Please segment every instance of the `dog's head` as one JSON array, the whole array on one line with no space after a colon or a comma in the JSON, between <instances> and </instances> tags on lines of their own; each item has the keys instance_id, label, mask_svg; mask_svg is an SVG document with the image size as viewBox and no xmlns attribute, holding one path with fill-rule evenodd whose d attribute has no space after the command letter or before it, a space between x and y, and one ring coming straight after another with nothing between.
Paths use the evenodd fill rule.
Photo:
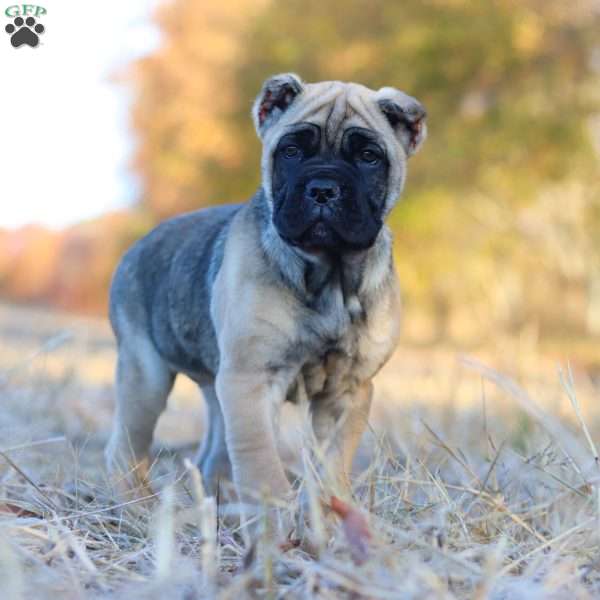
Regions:
<instances>
[{"instance_id":1,"label":"dog's head","mask_svg":"<svg viewBox=\"0 0 600 600\"><path fill-rule=\"evenodd\" d=\"M407 158L419 149L426 136L425 110L417 100L396 89L388 87L375 91L358 84L335 81L307 84L294 74L281 74L267 80L254 104L253 117L258 134L263 143L262 168L262 185L272 212L272 221L280 236L289 243L306 251L340 252L367 249L374 243L386 217L398 199L404 184Z\"/></svg>"}]
</instances>

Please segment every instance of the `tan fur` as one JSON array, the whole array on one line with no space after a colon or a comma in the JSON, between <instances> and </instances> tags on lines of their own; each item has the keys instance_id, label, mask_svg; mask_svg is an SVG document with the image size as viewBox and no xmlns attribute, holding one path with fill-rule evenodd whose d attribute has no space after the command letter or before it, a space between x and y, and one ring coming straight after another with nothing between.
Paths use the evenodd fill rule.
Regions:
<instances>
[{"instance_id":1,"label":"tan fur","mask_svg":"<svg viewBox=\"0 0 600 600\"><path fill-rule=\"evenodd\" d=\"M241 493L251 490L260 491L263 487L279 497L287 493L289 486L276 449L276 433L273 429L273 412L284 399L290 381L269 377L264 368L267 361L281 353L294 334L293 296L279 286L258 286L255 282L261 279L260 250L241 213L232 225L225 251L223 264L215 282L211 311L217 332L217 337L222 360L217 378L216 389L225 418L227 443L235 481Z\"/></svg>"},{"instance_id":2,"label":"tan fur","mask_svg":"<svg viewBox=\"0 0 600 600\"><path fill-rule=\"evenodd\" d=\"M173 379L163 360L156 351L152 343L143 332L129 331L127 336L128 342L126 347L120 348L116 373L117 407L111 436L105 451L108 467L111 472L118 474L119 478L115 483L122 489L133 489L140 486L146 492L149 478L149 465L148 450L152 442L154 429L158 418L165 408L167 397L173 385Z\"/></svg>"},{"instance_id":3,"label":"tan fur","mask_svg":"<svg viewBox=\"0 0 600 600\"><path fill-rule=\"evenodd\" d=\"M371 379L385 362L395 347L399 331L399 291L396 285L380 293L375 265L371 278L364 279L369 293L380 294L365 326L357 327L352 324L348 310L341 306L341 315L308 315L309 310L285 286L261 284L264 265L258 245L246 220L247 216L243 210L234 221L225 251L225 258L215 284L212 311L223 361L217 379L217 391L225 417L227 442L235 480L241 492L265 489L278 496L284 496L290 489L276 447L273 415L284 401L289 388L296 379L309 398L319 395L320 399L314 411L314 428L318 442L325 442L329 433L336 431L329 455L331 471L339 474L342 481L347 482L353 455L367 422L371 393ZM341 352L327 356L325 361L301 363L295 371L273 376L265 371L265 365L278 361L285 348L296 342L301 334L297 326L307 318L313 318L316 327L332 327L331 334L339 337ZM339 430L334 427L339 415L344 415Z\"/></svg>"}]
</instances>

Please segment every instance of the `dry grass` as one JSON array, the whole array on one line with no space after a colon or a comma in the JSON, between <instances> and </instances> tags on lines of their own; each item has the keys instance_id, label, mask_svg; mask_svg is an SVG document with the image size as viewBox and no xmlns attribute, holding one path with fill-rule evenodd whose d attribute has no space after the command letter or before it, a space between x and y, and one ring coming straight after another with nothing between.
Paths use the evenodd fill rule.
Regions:
<instances>
[{"instance_id":1,"label":"dry grass","mask_svg":"<svg viewBox=\"0 0 600 600\"><path fill-rule=\"evenodd\" d=\"M600 474L595 445L600 429L596 385L582 372L558 371L555 363L539 357L528 340L506 341L475 361L442 349L417 351L403 348L380 378L372 425L357 459L352 510L343 520L323 510L336 490L313 474L307 452L298 451L298 437L288 424L287 454L304 456L311 509L308 516L311 545L274 545L264 533L250 545L225 505L203 495L196 470L184 467L185 451L164 453L156 463L156 496L117 504L102 469L101 450L107 435L112 404L110 378L113 349L104 324L4 306L0 308L0 391L3 409L0 419L0 567L3 599L56 598L162 598L191 600L197 598L466 598L481 599L592 598L600 595ZM191 386L180 385L160 427L159 442L186 447L202 430L200 405ZM258 526L263 533L270 523L263 519ZM295 512L295 504L280 509Z\"/></svg>"}]
</instances>

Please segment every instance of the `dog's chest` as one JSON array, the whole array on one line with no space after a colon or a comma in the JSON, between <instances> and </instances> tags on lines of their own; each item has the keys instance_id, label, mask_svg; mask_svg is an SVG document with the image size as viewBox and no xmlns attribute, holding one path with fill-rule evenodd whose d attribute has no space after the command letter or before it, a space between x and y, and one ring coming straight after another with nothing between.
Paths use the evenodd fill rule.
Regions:
<instances>
[{"instance_id":1,"label":"dog's chest","mask_svg":"<svg viewBox=\"0 0 600 600\"><path fill-rule=\"evenodd\" d=\"M341 395L351 390L355 387L358 380L355 366L358 361L355 348L350 352L342 346L335 346L326 350L320 356L311 358L304 364L299 374L300 382L299 389L303 387L308 399Z\"/></svg>"},{"instance_id":2,"label":"dog's chest","mask_svg":"<svg viewBox=\"0 0 600 600\"><path fill-rule=\"evenodd\" d=\"M367 311L365 305L360 302L357 296L346 298L341 294L322 305L321 310L307 317L303 329L306 333L302 342L303 352L299 362L300 366L296 380L290 389L289 400L301 401L304 395L308 400L317 400L321 398L338 397L351 392L361 383L370 379L387 359L395 344L394 328L388 329L389 335L377 336L375 329L376 311Z\"/></svg>"}]
</instances>

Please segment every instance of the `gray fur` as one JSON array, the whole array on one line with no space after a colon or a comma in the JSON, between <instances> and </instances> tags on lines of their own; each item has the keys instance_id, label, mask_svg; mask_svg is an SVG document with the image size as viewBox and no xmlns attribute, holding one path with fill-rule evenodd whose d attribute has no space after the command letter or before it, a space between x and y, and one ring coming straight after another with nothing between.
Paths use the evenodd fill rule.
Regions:
<instances>
[{"instance_id":1,"label":"gray fur","mask_svg":"<svg viewBox=\"0 0 600 600\"><path fill-rule=\"evenodd\" d=\"M226 205L186 214L164 222L137 243L125 254L114 276L110 296L110 318L119 346L125 338L122 323L126 323L127 332L131 327L148 334L155 347L173 373L184 372L199 383L213 379L217 372L219 359L214 329L210 316L210 292L223 255L223 246L229 222L242 205Z\"/></svg>"}]
</instances>

